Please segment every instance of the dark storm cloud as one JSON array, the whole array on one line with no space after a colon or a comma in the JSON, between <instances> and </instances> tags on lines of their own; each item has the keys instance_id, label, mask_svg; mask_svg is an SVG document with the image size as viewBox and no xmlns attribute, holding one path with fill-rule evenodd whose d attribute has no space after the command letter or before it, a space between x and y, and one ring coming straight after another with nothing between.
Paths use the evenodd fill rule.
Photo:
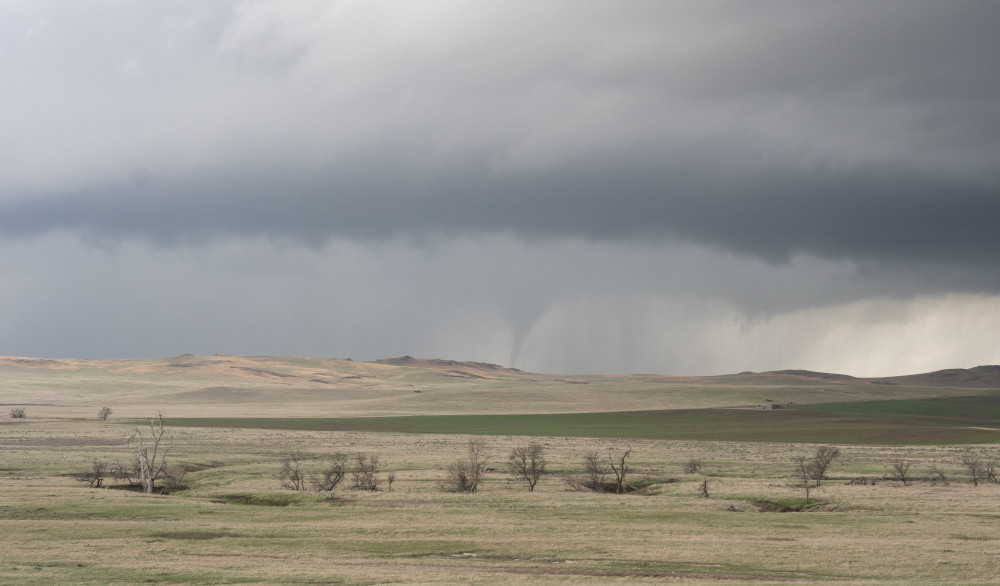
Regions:
<instances>
[{"instance_id":1,"label":"dark storm cloud","mask_svg":"<svg viewBox=\"0 0 1000 586\"><path fill-rule=\"evenodd\" d=\"M917 260L995 265L1000 244L1000 194L991 186L970 185L909 170L896 169L810 174L765 170L724 183L709 174L670 168L604 168L597 161L593 167L554 175L496 179L460 171L419 186L419 178L387 174L375 166L304 177L284 173L248 171L237 178L206 178L141 188L130 185L93 196L79 195L6 204L0 222L6 235L26 235L56 228L80 230L101 238L147 238L163 244L204 241L221 235L272 236L320 246L332 235L367 240L427 234L454 236L472 232L508 232L527 237L582 237L600 239L680 238L783 262L796 253L878 260Z\"/></svg>"},{"instance_id":2,"label":"dark storm cloud","mask_svg":"<svg viewBox=\"0 0 1000 586\"><path fill-rule=\"evenodd\" d=\"M93 60L119 58L117 75L95 73L96 90L50 51L96 35L97 19L83 15L81 29L34 24L19 43L9 42L26 64L5 63L23 83L39 83L48 76L69 75L37 108L65 106L83 111L79 99L110 123L98 128L85 118L55 127L35 126L19 135L35 142L36 156L5 149L8 181L0 186L0 232L25 236L67 227L103 239L139 237L167 244L227 236L270 235L319 245L331 237L381 239L404 235L506 232L532 237L565 236L601 239L656 238L683 239L779 261L799 252L835 257L987 262L1000 250L1000 170L1000 72L993 62L1000 51L996 3L826 3L770 2L749 7L741 3L637 3L624 12L618 5L525 14L525 22L494 6L426 16L426 23L401 30L381 21L398 6L328 12L322 4L286 11L266 4L240 3L232 13L182 15L133 15L159 41L142 43L133 33L95 44ZM360 36L333 42L324 35L358 23L382 33L380 42ZM4 117L39 121L49 114L26 103ZM149 126L150 115L164 119L154 136L137 134L128 122ZM73 177L91 156L96 170L62 186L51 175ZM520 30L526 31L524 43L495 44ZM75 60L98 72L84 46ZM417 54L401 64L391 60L409 47ZM148 166L146 186L127 179ZM135 100L148 99L155 111L144 113ZM201 72L178 73L207 58ZM31 48L52 36L47 52ZM41 55L40 69L31 69L31 56Z\"/></svg>"},{"instance_id":3,"label":"dark storm cloud","mask_svg":"<svg viewBox=\"0 0 1000 586\"><path fill-rule=\"evenodd\" d=\"M622 14L619 5L524 15L526 23L495 7L428 16L425 30L398 30L357 8L343 13L240 4L225 23L217 13L191 24L200 34L163 31L178 15L135 18L164 44L188 42L184 51L142 42L132 33L94 47L94 61L119 56L117 76L95 74L96 91L66 62L30 45L45 28L57 48L94 35L99 22L85 17L80 28L33 25L12 55L30 60L25 64L4 63L22 83L39 83L48 76L70 75L56 90L84 89L83 95L48 96L37 108L65 105L83 111L79 98L109 123L99 129L83 118L55 127L31 127L38 157L6 149L9 181L0 186L3 234L34 234L65 226L109 238L136 236L167 242L225 235L270 234L320 242L331 236L380 238L428 232L505 231L532 236L565 235L591 238L678 237L780 260L799 251L828 255L985 260L1000 242L991 222L1000 217L1000 74L994 63L1000 44L995 28L1000 9L993 3L769 3L749 7L741 3L637 3ZM126 161L95 160L98 171L68 185L38 187L9 166L49 157L36 173L72 175L91 138L97 154ZM158 138L169 146L165 170L148 161L127 165L132 153L153 158L159 141L127 127L131 116L147 125L149 115L166 119ZM382 44L360 36L333 43L323 35L356 21L383 33ZM144 191L121 179L148 164L158 184ZM4 117L39 121L49 114L26 103ZM198 57L209 59L208 72L179 76L182 66L194 67ZM402 64L390 60L412 44L418 54ZM142 74L143 65L158 74L133 83L118 78ZM528 33L523 43L492 44L513 37L520 26ZM96 71L84 46L74 61ZM135 101L147 98L158 111L143 114ZM468 38L452 28L465 25L483 38ZM421 42L445 44L445 49L422 49ZM329 25L305 26L322 14ZM30 57L41 56L40 69L31 69ZM60 140L79 146L63 153ZM176 158L194 159L179 169Z\"/></svg>"}]
</instances>

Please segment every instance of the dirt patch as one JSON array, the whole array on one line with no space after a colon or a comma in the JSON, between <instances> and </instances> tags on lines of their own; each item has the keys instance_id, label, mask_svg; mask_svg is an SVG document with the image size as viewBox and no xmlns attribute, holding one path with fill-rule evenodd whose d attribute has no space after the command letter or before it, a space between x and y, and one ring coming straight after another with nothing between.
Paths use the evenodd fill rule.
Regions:
<instances>
[{"instance_id":1,"label":"dirt patch","mask_svg":"<svg viewBox=\"0 0 1000 586\"><path fill-rule=\"evenodd\" d=\"M186 540L208 540L229 537L238 537L238 535L232 533L217 531L205 531L193 530L191 531L182 531L154 533L151 537L161 539Z\"/></svg>"},{"instance_id":2,"label":"dirt patch","mask_svg":"<svg viewBox=\"0 0 1000 586\"><path fill-rule=\"evenodd\" d=\"M827 510L829 503L822 501L812 501L808 503L792 501L777 501L766 499L757 499L749 501L761 512L775 512L779 513L798 512L813 512Z\"/></svg>"},{"instance_id":3,"label":"dirt patch","mask_svg":"<svg viewBox=\"0 0 1000 586\"><path fill-rule=\"evenodd\" d=\"M219 495L211 499L211 502L223 504L236 504L258 506L285 507L293 503L293 499L287 496L283 495L253 494L226 494L224 495Z\"/></svg>"}]
</instances>

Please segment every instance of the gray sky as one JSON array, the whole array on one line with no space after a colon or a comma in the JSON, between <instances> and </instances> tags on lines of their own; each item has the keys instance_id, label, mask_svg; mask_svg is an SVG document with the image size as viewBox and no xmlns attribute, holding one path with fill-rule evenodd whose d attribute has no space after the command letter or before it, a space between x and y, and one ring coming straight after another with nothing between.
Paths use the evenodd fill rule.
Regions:
<instances>
[{"instance_id":1,"label":"gray sky","mask_svg":"<svg viewBox=\"0 0 1000 586\"><path fill-rule=\"evenodd\" d=\"M59 2L6 0L0 11L0 355L104 358L223 353L339 356L368 359L405 354L485 361L550 372L648 372L702 374L794 367L879 376L1000 362L1000 67L1000 5L994 2L395 2Z\"/></svg>"}]
</instances>

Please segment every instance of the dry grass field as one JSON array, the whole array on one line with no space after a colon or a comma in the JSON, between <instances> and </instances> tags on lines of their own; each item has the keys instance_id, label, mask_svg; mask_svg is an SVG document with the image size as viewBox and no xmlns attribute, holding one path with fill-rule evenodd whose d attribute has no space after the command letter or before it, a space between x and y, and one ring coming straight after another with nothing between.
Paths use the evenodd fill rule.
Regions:
<instances>
[{"instance_id":1,"label":"dry grass field","mask_svg":"<svg viewBox=\"0 0 1000 586\"><path fill-rule=\"evenodd\" d=\"M998 445L846 445L804 512L773 512L773 503L802 506L803 490L794 484L792 457L813 454L816 444L576 437L549 434L482 436L492 467L476 494L448 493L441 488L449 464L464 456L466 436L443 433L389 433L171 425L171 417L269 417L595 411L747 406L765 398L817 404L876 399L989 396L997 386L973 381L964 386L922 381L888 385L859 380L817 382L812 375L786 374L738 380L655 377L556 377L451 363L381 364L323 360L178 357L156 361L23 363L11 358L0 369L3 416L0 430L0 584L327 583L335 584L759 582L995 583L1000 572L1000 484L970 484L959 459L969 451L1000 458ZM126 440L137 419L160 411L168 418L164 440L171 465L187 468L182 489L166 496L110 488L93 489L71 476L87 469L92 460L128 461L135 450ZM318 473L324 457L335 452L378 454L383 476L395 474L392 490L354 491L343 485L327 495L283 490L278 476L282 455L301 451L306 474ZM571 491L559 476L581 472L586 452L619 453L631 447L631 495ZM504 458L512 448L534 440L545 446L550 472L532 493L505 470ZM875 485L847 485L856 477L881 478L894 458L906 458L917 481L911 487L879 479ZM685 474L682 466L694 457L704 462L699 474ZM7 419L6 410L15 404L27 410L25 419ZM96 410L105 404L115 410L108 421L97 421ZM948 479L928 480L933 466ZM698 495L706 479L710 498Z\"/></svg>"}]
</instances>

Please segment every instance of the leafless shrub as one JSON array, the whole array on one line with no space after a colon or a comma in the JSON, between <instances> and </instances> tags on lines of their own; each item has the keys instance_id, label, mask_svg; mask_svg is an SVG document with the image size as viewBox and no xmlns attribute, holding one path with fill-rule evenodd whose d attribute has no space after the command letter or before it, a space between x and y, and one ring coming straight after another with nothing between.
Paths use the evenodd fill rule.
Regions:
<instances>
[{"instance_id":1,"label":"leafless shrub","mask_svg":"<svg viewBox=\"0 0 1000 586\"><path fill-rule=\"evenodd\" d=\"M700 486L700 490L699 497L702 498L710 498L707 483L707 479L704 479Z\"/></svg>"},{"instance_id":2,"label":"leafless shrub","mask_svg":"<svg viewBox=\"0 0 1000 586\"><path fill-rule=\"evenodd\" d=\"M587 479L585 486L595 492L603 492L604 488L605 480L610 471L598 455L596 451L591 451L586 454L584 458L584 463Z\"/></svg>"},{"instance_id":3,"label":"leafless shrub","mask_svg":"<svg viewBox=\"0 0 1000 586\"><path fill-rule=\"evenodd\" d=\"M356 490L361 490L376 491L381 481L378 475L379 467L379 457L376 455L370 455L360 452L353 457L353 465L350 471L352 480L352 488Z\"/></svg>"},{"instance_id":4,"label":"leafless shrub","mask_svg":"<svg viewBox=\"0 0 1000 586\"><path fill-rule=\"evenodd\" d=\"M581 475L568 474L561 477L563 481L570 490L579 492L584 490L586 487L587 481L585 477Z\"/></svg>"},{"instance_id":5,"label":"leafless shrub","mask_svg":"<svg viewBox=\"0 0 1000 586\"><path fill-rule=\"evenodd\" d=\"M839 448L832 446L820 446L816 451L813 457L811 465L813 474L812 479L816 481L817 487L826 476L827 471L834 461L838 459L841 455Z\"/></svg>"},{"instance_id":6,"label":"leafless shrub","mask_svg":"<svg viewBox=\"0 0 1000 586\"><path fill-rule=\"evenodd\" d=\"M386 475L387 485L387 491L389 492L393 491L393 487L392 486L394 482L396 477L396 473L390 473Z\"/></svg>"},{"instance_id":7,"label":"leafless shrub","mask_svg":"<svg viewBox=\"0 0 1000 586\"><path fill-rule=\"evenodd\" d=\"M968 472L970 479L974 486L978 486L978 481L984 478L985 469L983 461L980 455L974 452L967 452L960 457L960 463Z\"/></svg>"},{"instance_id":8,"label":"leafless shrub","mask_svg":"<svg viewBox=\"0 0 1000 586\"><path fill-rule=\"evenodd\" d=\"M306 479L304 473L301 468L305 458L303 454L296 452L292 452L282 456L281 463L282 466L277 476L281 481L282 487L288 490L303 491L306 489Z\"/></svg>"},{"instance_id":9,"label":"leafless shrub","mask_svg":"<svg viewBox=\"0 0 1000 586\"><path fill-rule=\"evenodd\" d=\"M136 443L136 457L138 461L139 483L146 494L153 494L156 481L163 472L166 462L167 449L160 452L161 441L165 431L164 424L165 418L159 413L157 419L150 419L150 432L149 437L145 437L139 428L135 428L130 436L129 443Z\"/></svg>"},{"instance_id":10,"label":"leafless shrub","mask_svg":"<svg viewBox=\"0 0 1000 586\"><path fill-rule=\"evenodd\" d=\"M508 457L508 462L514 475L525 480L528 484L529 492L532 492L538 481L545 472L547 464L544 454L544 447L536 442L532 442L525 446L514 447Z\"/></svg>"},{"instance_id":11,"label":"leafless shrub","mask_svg":"<svg viewBox=\"0 0 1000 586\"><path fill-rule=\"evenodd\" d=\"M683 470L685 474L695 474L699 472L704 464L700 459L692 458L684 465Z\"/></svg>"},{"instance_id":12,"label":"leafless shrub","mask_svg":"<svg viewBox=\"0 0 1000 586\"><path fill-rule=\"evenodd\" d=\"M989 457L983 463L983 476L985 480L995 483L999 482L998 481L996 470L997 466L997 459L994 457Z\"/></svg>"},{"instance_id":13,"label":"leafless shrub","mask_svg":"<svg viewBox=\"0 0 1000 586\"><path fill-rule=\"evenodd\" d=\"M487 452L486 444L482 438L472 437L467 440L468 459L473 465L477 472L480 476L486 471L486 464L491 457Z\"/></svg>"},{"instance_id":14,"label":"leafless shrub","mask_svg":"<svg viewBox=\"0 0 1000 586\"><path fill-rule=\"evenodd\" d=\"M180 490L186 488L183 482L183 480L189 470L187 466L181 465L169 465L164 468L164 477L163 475L164 484L173 490Z\"/></svg>"},{"instance_id":15,"label":"leafless shrub","mask_svg":"<svg viewBox=\"0 0 1000 586\"><path fill-rule=\"evenodd\" d=\"M941 470L935 464L930 467L928 471L928 479L932 482L939 482L947 484L948 482L948 478L946 474Z\"/></svg>"},{"instance_id":16,"label":"leafless shrub","mask_svg":"<svg viewBox=\"0 0 1000 586\"><path fill-rule=\"evenodd\" d=\"M26 411L22 408L12 408L9 413L12 419L21 419L26 418Z\"/></svg>"},{"instance_id":17,"label":"leafless shrub","mask_svg":"<svg viewBox=\"0 0 1000 586\"><path fill-rule=\"evenodd\" d=\"M447 477L442 484L443 489L452 492L461 492L472 493L477 492L479 483L485 473L485 467L489 457L486 453L485 444L481 438L469 438L467 442L468 457L457 460L446 468Z\"/></svg>"},{"instance_id":18,"label":"leafless shrub","mask_svg":"<svg viewBox=\"0 0 1000 586\"><path fill-rule=\"evenodd\" d=\"M618 494L624 494L632 490L627 481L627 475L630 470L627 460L633 451L629 448L617 456L609 449L606 459L602 457L595 451L588 452L583 459L584 473L576 475L566 475L562 477L563 481L571 490L580 491L586 489L597 493L614 492ZM608 476L612 476L612 480L608 480Z\"/></svg>"},{"instance_id":19,"label":"leafless shrub","mask_svg":"<svg viewBox=\"0 0 1000 586\"><path fill-rule=\"evenodd\" d=\"M139 470L140 466L137 457L128 463L117 461L110 466L110 473L116 482L122 482L129 485L140 486L139 478L140 476Z\"/></svg>"},{"instance_id":20,"label":"leafless shrub","mask_svg":"<svg viewBox=\"0 0 1000 586\"><path fill-rule=\"evenodd\" d=\"M890 468L887 475L891 479L897 481L902 482L904 487L907 487L912 480L912 478L909 474L909 470L911 465L911 461L900 458L896 458L889 461Z\"/></svg>"},{"instance_id":21,"label":"leafless shrub","mask_svg":"<svg viewBox=\"0 0 1000 586\"><path fill-rule=\"evenodd\" d=\"M103 482L108 470L108 464L93 459L91 469L85 472L74 475L75 479L82 482L87 482L91 488L102 488Z\"/></svg>"},{"instance_id":22,"label":"leafless shrub","mask_svg":"<svg viewBox=\"0 0 1000 586\"><path fill-rule=\"evenodd\" d=\"M97 416L98 420L102 421L106 421L112 413L112 409L109 407L102 407L99 411Z\"/></svg>"},{"instance_id":23,"label":"leafless shrub","mask_svg":"<svg viewBox=\"0 0 1000 586\"><path fill-rule=\"evenodd\" d=\"M320 492L331 492L337 487L347 474L348 470L348 458L347 454L337 452L330 456L329 460L326 466L319 475L315 475L311 477L311 483L314 489Z\"/></svg>"},{"instance_id":24,"label":"leafless shrub","mask_svg":"<svg viewBox=\"0 0 1000 586\"><path fill-rule=\"evenodd\" d=\"M442 484L442 489L451 492L464 492L471 493L477 491L479 475L475 473L475 469L467 459L458 459L446 468L446 479Z\"/></svg>"}]
</instances>

